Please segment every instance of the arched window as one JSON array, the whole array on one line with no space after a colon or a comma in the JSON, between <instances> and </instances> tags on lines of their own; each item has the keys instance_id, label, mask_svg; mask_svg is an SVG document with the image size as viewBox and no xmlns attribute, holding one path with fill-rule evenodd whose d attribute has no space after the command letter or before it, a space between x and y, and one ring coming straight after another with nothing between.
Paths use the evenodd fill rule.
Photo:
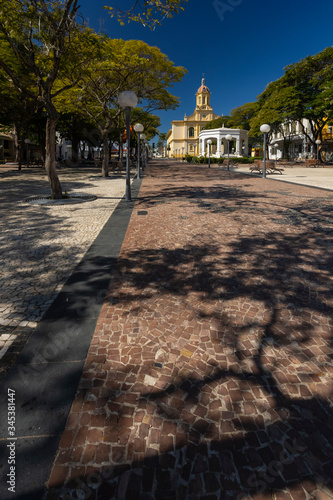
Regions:
<instances>
[{"instance_id":1,"label":"arched window","mask_svg":"<svg viewBox=\"0 0 333 500\"><path fill-rule=\"evenodd\" d=\"M194 137L194 127L190 127L189 130L189 137Z\"/></svg>"}]
</instances>

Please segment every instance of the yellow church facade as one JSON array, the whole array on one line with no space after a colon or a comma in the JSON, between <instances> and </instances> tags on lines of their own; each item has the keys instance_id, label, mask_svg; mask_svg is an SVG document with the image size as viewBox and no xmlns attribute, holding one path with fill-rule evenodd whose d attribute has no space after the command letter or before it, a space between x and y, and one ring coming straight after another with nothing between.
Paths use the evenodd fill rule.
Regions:
<instances>
[{"instance_id":1,"label":"yellow church facade","mask_svg":"<svg viewBox=\"0 0 333 500\"><path fill-rule=\"evenodd\" d=\"M208 122L219 117L220 116L214 113L210 103L210 99L211 93L205 83L205 79L203 78L200 86L196 93L196 106L193 114L187 117L186 114L183 120L175 120L171 122L172 127L167 134L167 156L176 158L184 156L185 154L194 155L199 155L199 134Z\"/></svg>"}]
</instances>

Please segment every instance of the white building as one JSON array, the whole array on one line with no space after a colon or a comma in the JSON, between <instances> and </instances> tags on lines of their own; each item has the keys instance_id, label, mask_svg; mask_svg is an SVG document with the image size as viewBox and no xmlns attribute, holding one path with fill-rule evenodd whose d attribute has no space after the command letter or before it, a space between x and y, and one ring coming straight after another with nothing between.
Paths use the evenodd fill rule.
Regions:
<instances>
[{"instance_id":1,"label":"white building","mask_svg":"<svg viewBox=\"0 0 333 500\"><path fill-rule=\"evenodd\" d=\"M207 142L210 138L216 144L212 145L211 156L219 158L222 156L227 154L228 150L228 142L225 136L231 135L233 139L229 144L229 151L231 155L238 156L243 156L248 154L248 131L240 129L223 128L203 130L199 133L199 155L203 156L208 153Z\"/></svg>"},{"instance_id":2,"label":"white building","mask_svg":"<svg viewBox=\"0 0 333 500\"><path fill-rule=\"evenodd\" d=\"M308 139L307 135L312 138L311 125L308 119L302 119L301 123L294 121L281 124L281 131L272 133L270 137L269 152L270 159L279 159L287 156L288 155L290 159L297 159L314 158L316 155L316 151L314 145Z\"/></svg>"}]
</instances>

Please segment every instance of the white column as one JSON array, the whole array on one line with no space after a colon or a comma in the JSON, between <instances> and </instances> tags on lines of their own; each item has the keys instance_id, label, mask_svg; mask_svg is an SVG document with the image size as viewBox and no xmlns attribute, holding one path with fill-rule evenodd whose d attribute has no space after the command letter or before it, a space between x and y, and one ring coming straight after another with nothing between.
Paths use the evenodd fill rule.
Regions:
<instances>
[{"instance_id":1,"label":"white column","mask_svg":"<svg viewBox=\"0 0 333 500\"><path fill-rule=\"evenodd\" d=\"M217 136L217 149L216 153L217 157L220 157L221 153L221 136L219 133Z\"/></svg>"},{"instance_id":2,"label":"white column","mask_svg":"<svg viewBox=\"0 0 333 500\"><path fill-rule=\"evenodd\" d=\"M240 135L240 133L236 138L236 147L235 154L238 154L239 155L241 150Z\"/></svg>"},{"instance_id":3,"label":"white column","mask_svg":"<svg viewBox=\"0 0 333 500\"><path fill-rule=\"evenodd\" d=\"M204 155L205 147L205 141L203 138L201 141L201 147L200 154L203 155Z\"/></svg>"},{"instance_id":4,"label":"white column","mask_svg":"<svg viewBox=\"0 0 333 500\"><path fill-rule=\"evenodd\" d=\"M225 142L224 137L222 137L222 141L221 150L223 155L224 155L226 150L225 147Z\"/></svg>"}]
</instances>

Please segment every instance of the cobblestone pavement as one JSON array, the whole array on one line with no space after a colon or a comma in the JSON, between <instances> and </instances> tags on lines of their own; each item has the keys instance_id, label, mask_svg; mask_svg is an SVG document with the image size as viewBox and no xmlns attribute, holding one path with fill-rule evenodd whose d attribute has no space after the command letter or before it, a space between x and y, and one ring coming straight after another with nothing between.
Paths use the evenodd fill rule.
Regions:
<instances>
[{"instance_id":1,"label":"cobblestone pavement","mask_svg":"<svg viewBox=\"0 0 333 500\"><path fill-rule=\"evenodd\" d=\"M29 196L48 195L50 191L44 169L25 169L21 171L9 166L0 168L1 193L0 198L1 219L0 224L0 256L1 260L0 281L0 379L4 376L10 366L38 323L94 240L124 194L125 188L125 179L114 175L108 179L100 179L98 169L88 167L60 169L59 173L63 190L69 193L78 191L98 196L96 200L76 205L36 206L25 202Z\"/></svg>"},{"instance_id":2,"label":"cobblestone pavement","mask_svg":"<svg viewBox=\"0 0 333 500\"><path fill-rule=\"evenodd\" d=\"M333 197L330 192L201 167L160 163L148 168L125 238L108 300L102 308L74 402L59 446L45 496L47 500L63 498L92 499L171 499L242 500L333 499L333 456L332 275Z\"/></svg>"}]
</instances>

